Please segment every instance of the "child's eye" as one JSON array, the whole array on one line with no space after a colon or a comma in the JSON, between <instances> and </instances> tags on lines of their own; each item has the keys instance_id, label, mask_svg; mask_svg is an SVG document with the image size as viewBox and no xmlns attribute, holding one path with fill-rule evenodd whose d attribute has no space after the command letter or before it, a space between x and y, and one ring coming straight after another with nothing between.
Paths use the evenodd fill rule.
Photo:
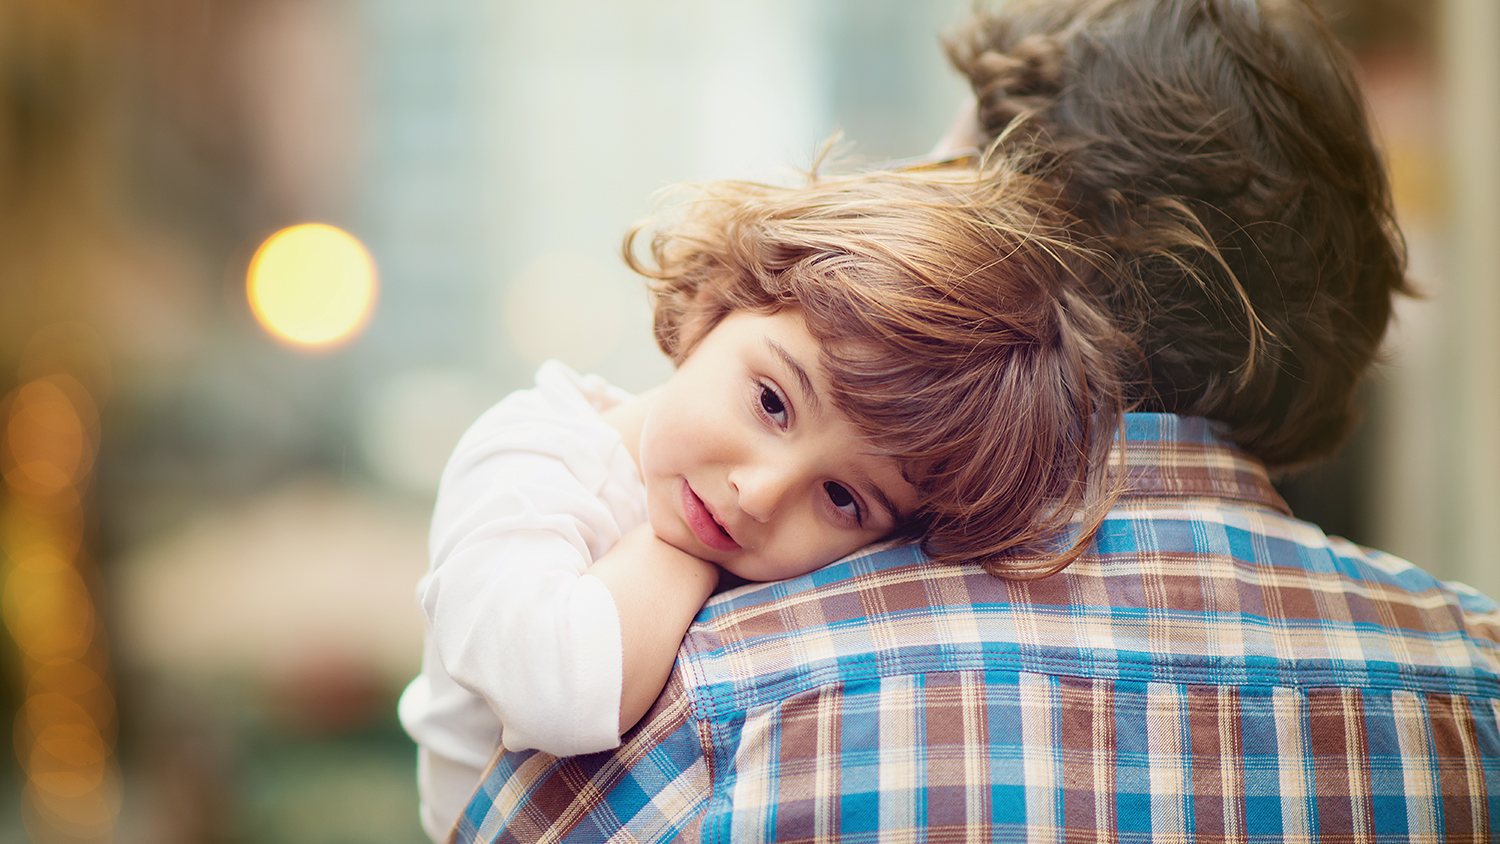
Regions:
<instances>
[{"instance_id":1,"label":"child's eye","mask_svg":"<svg viewBox=\"0 0 1500 844\"><path fill-rule=\"evenodd\" d=\"M862 515L858 504L851 493L843 486L835 482L828 481L823 484L831 502L842 512L856 519L856 521L862 524Z\"/></svg>"},{"instance_id":2,"label":"child's eye","mask_svg":"<svg viewBox=\"0 0 1500 844\"><path fill-rule=\"evenodd\" d=\"M786 423L786 410L785 405L780 396L769 386L761 385L759 400L762 408L777 424L782 425Z\"/></svg>"}]
</instances>

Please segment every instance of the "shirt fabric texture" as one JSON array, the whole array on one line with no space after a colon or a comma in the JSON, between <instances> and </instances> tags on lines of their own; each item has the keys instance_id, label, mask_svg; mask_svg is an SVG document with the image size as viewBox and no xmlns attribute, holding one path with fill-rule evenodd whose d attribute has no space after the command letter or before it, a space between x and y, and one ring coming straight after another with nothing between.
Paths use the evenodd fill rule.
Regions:
<instances>
[{"instance_id":1,"label":"shirt fabric texture","mask_svg":"<svg viewBox=\"0 0 1500 844\"><path fill-rule=\"evenodd\" d=\"M538 370L535 389L514 392L480 417L460 440L440 482L429 541L431 567L417 588L427 630L422 672L404 692L398 710L403 725L419 746L418 776L423 826L435 840L444 840L500 743L515 750L539 749L560 755L596 752L617 746L623 658L618 613L607 587L585 570L626 532L646 520L646 494L634 461L600 412L632 398L595 376L582 377L551 361Z\"/></svg>"},{"instance_id":2,"label":"shirt fabric texture","mask_svg":"<svg viewBox=\"0 0 1500 844\"><path fill-rule=\"evenodd\" d=\"M1291 516L1259 463L1216 436L1213 422L1169 415L1128 414L1125 425L1128 487L1086 554L1058 575L1032 582L1001 581L976 566L935 566L912 546L875 550L789 581L744 586L711 599L689 630L666 692L616 751L563 759L536 752L500 754L459 822L455 841L608 841L1489 841L1500 831L1500 606L1466 587L1440 582L1405 561L1334 538Z\"/></svg>"}]
</instances>

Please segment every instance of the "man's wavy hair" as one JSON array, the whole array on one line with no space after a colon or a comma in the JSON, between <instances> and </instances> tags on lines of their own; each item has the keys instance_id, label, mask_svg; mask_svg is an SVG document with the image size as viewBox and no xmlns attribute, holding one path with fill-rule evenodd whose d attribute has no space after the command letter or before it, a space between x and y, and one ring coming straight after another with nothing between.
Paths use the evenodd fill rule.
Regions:
<instances>
[{"instance_id":1,"label":"man's wavy hair","mask_svg":"<svg viewBox=\"0 0 1500 844\"><path fill-rule=\"evenodd\" d=\"M1038 151L1069 212L1081 218L1113 265L1094 276L1089 286L1144 353L1128 395L1141 409L1206 416L1229 424L1229 437L1273 467L1291 467L1328 454L1343 441L1357 420L1353 400L1358 379L1376 355L1397 292L1408 293L1403 244L1395 226L1386 174L1373 144L1351 61L1315 10L1304 0L1013 0L994 12L979 12L946 42L951 60L972 82L984 139L1005 147Z\"/></svg>"},{"instance_id":2,"label":"man's wavy hair","mask_svg":"<svg viewBox=\"0 0 1500 844\"><path fill-rule=\"evenodd\" d=\"M1002 159L973 170L866 173L813 179L802 187L783 188L729 181L698 186L670 221L650 224L649 262L636 254L641 225L626 237L625 259L653 282L656 341L676 363L686 358L699 340L729 313L798 311L819 345L835 403L868 437L871 452L893 456L922 501L897 529L896 537L921 538L925 552L940 562L981 562L993 575L1040 577L1067 566L1086 547L1113 498L1103 471L1122 407L1121 377L1129 344L1082 284L1093 256L1069 240L1049 187Z\"/></svg>"}]
</instances>

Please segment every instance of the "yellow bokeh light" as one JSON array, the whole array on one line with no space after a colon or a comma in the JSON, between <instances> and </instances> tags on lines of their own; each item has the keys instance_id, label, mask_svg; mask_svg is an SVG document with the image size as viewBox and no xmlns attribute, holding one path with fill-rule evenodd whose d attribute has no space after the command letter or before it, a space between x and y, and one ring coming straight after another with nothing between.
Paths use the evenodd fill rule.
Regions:
<instances>
[{"instance_id":1,"label":"yellow bokeh light","mask_svg":"<svg viewBox=\"0 0 1500 844\"><path fill-rule=\"evenodd\" d=\"M84 581L68 562L52 555L38 555L19 562L6 579L0 597L0 615L22 653L40 662L80 658L88 649L94 633L94 607Z\"/></svg>"},{"instance_id":2,"label":"yellow bokeh light","mask_svg":"<svg viewBox=\"0 0 1500 844\"><path fill-rule=\"evenodd\" d=\"M357 239L337 227L321 224L303 224L277 231L258 248L250 264L247 283L249 303L259 322L274 336L301 346L321 346L347 339L362 328L372 309L376 291L376 271L369 253Z\"/></svg>"}]
</instances>

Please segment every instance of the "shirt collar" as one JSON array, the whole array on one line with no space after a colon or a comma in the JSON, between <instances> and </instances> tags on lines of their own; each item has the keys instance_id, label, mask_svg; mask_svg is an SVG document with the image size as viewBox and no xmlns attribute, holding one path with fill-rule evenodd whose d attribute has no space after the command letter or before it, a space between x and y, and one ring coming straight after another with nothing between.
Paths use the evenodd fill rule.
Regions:
<instances>
[{"instance_id":1,"label":"shirt collar","mask_svg":"<svg viewBox=\"0 0 1500 844\"><path fill-rule=\"evenodd\" d=\"M1126 497L1211 497L1243 501L1268 507L1290 515L1290 509L1272 485L1266 468L1262 462L1244 452L1224 437L1226 425L1203 418L1151 413L1129 413L1124 415L1123 425L1125 470L1128 483L1125 493ZM1119 464L1118 444L1111 454L1111 466Z\"/></svg>"}]
</instances>

